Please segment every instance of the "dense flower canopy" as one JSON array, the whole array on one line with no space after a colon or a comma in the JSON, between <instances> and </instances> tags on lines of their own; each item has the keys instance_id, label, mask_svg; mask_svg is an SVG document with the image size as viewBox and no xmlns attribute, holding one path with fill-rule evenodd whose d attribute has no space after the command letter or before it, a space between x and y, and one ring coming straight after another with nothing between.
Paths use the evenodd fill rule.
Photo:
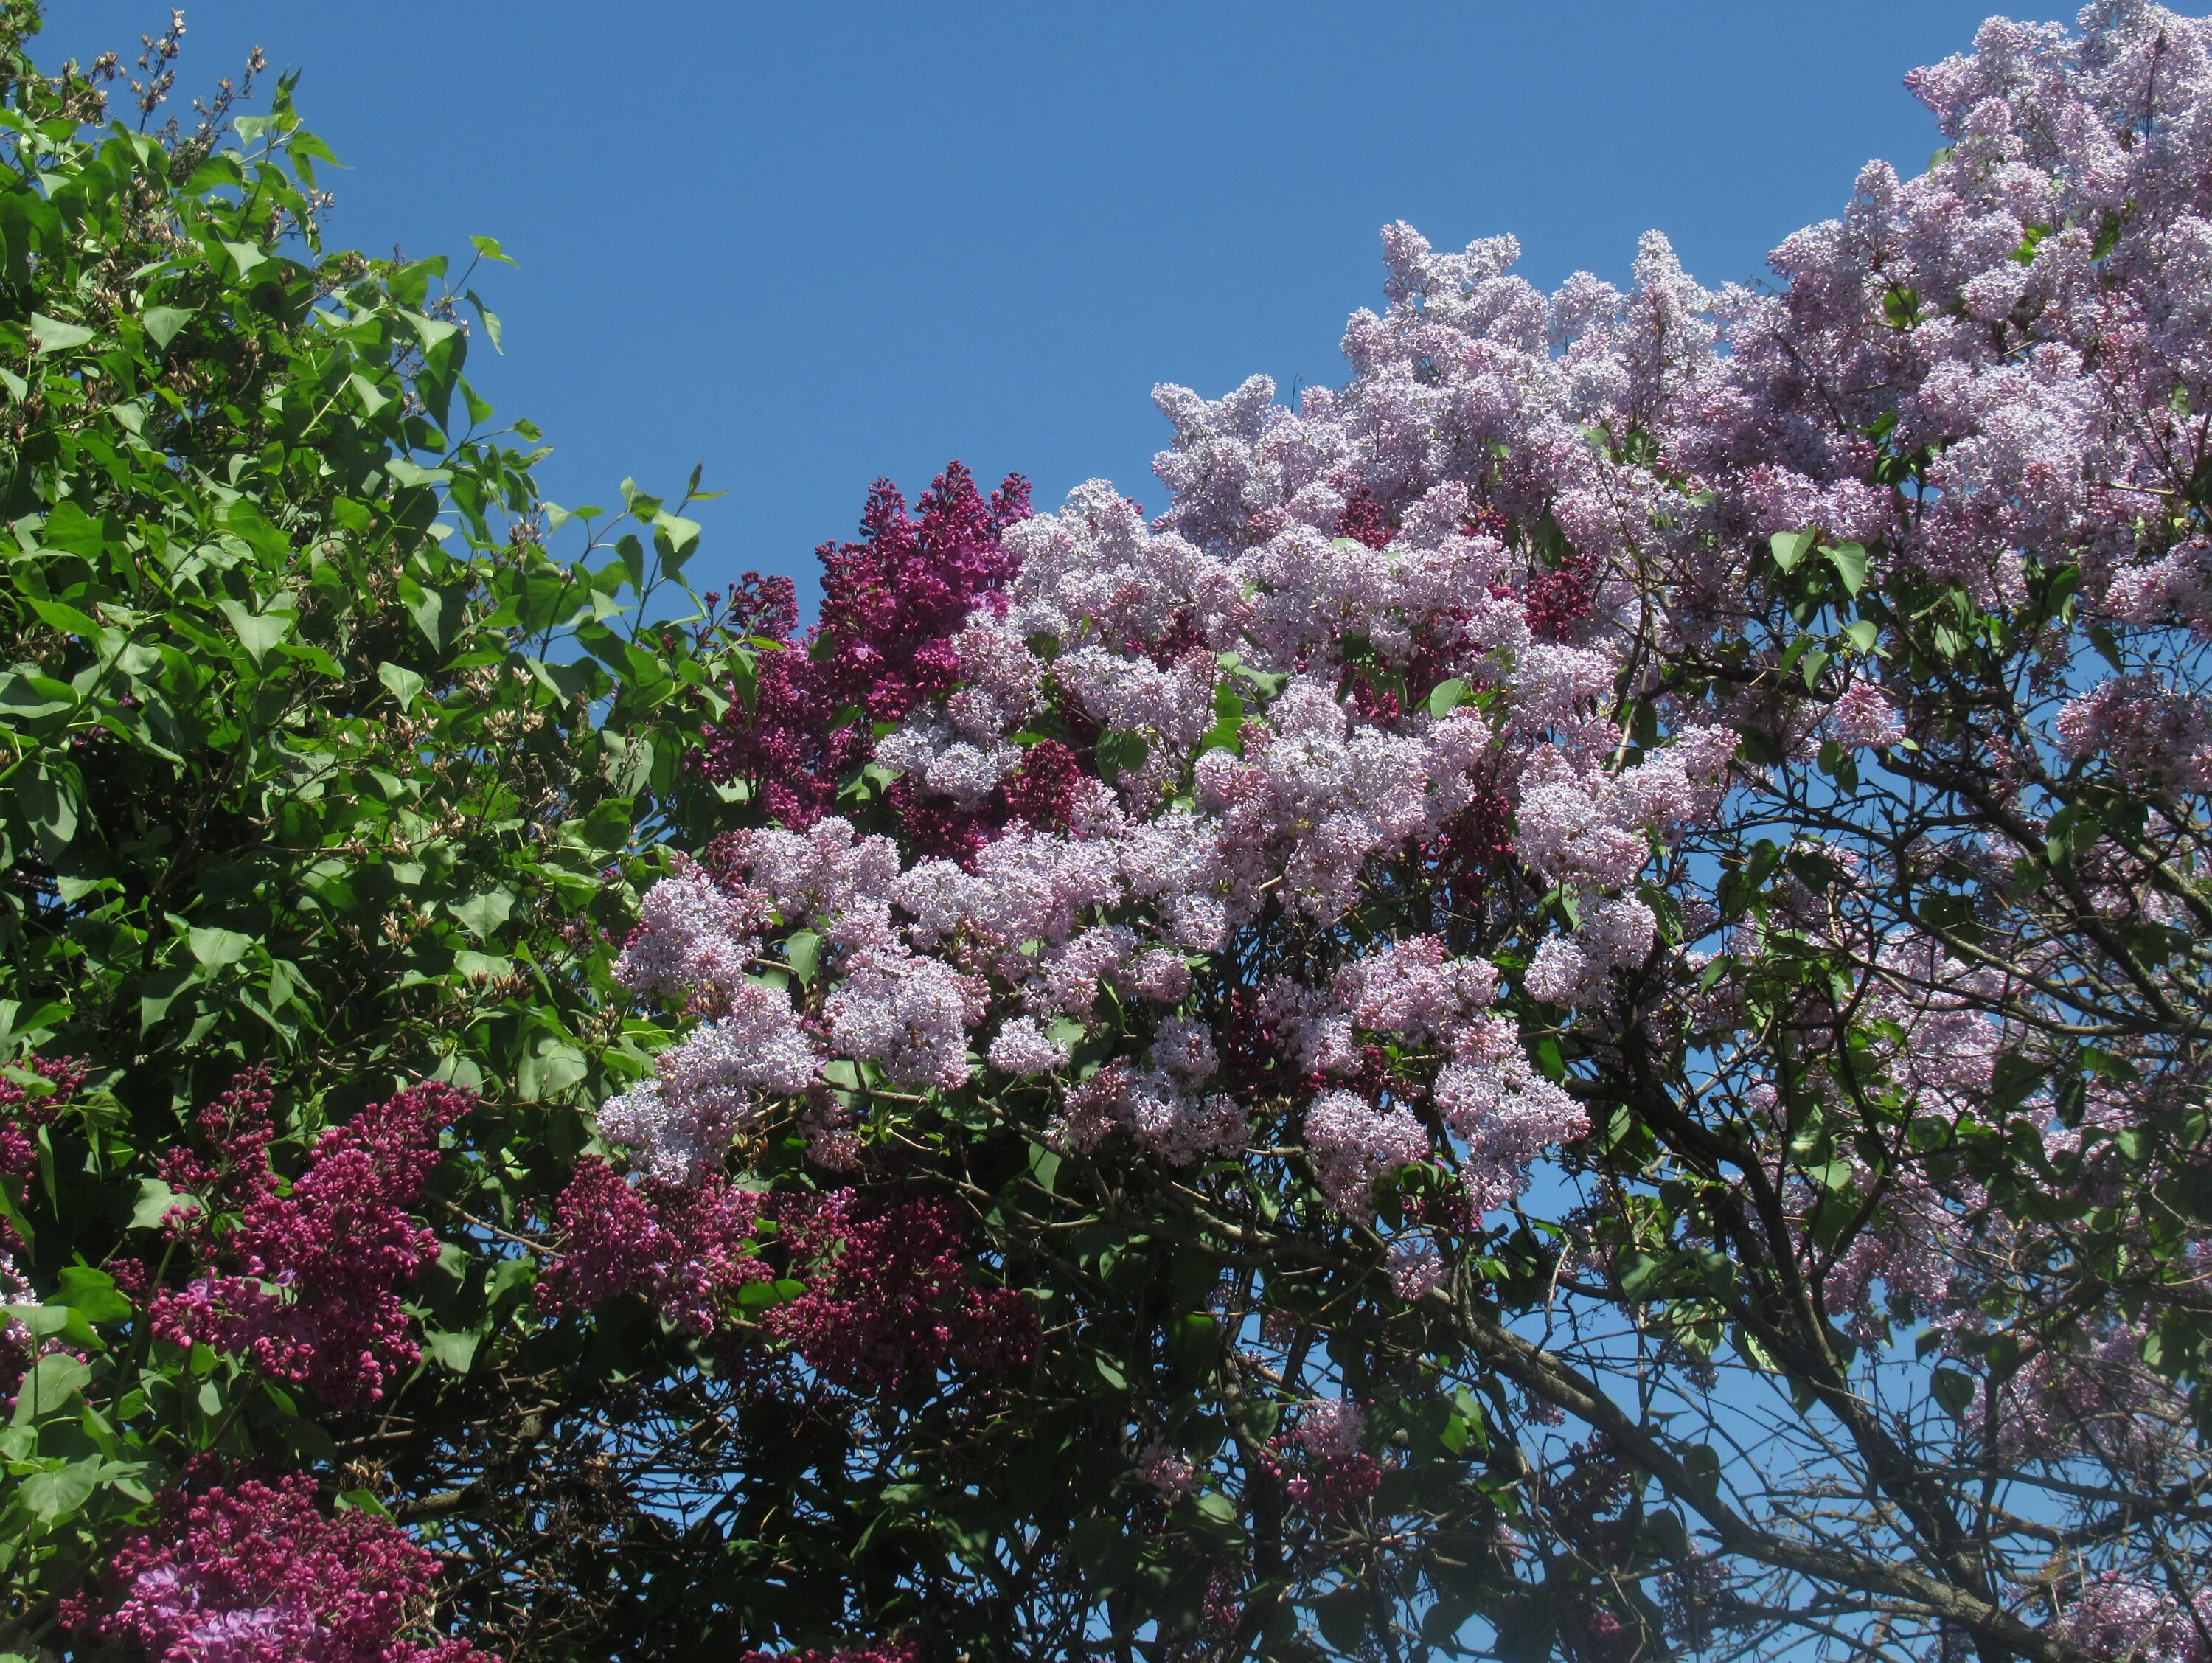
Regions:
<instances>
[{"instance_id":1,"label":"dense flower canopy","mask_svg":"<svg viewBox=\"0 0 2212 1663\"><path fill-rule=\"evenodd\" d=\"M956 464L909 509L879 481L856 542L824 548L822 617L802 639L790 589L752 577L691 623L585 644L668 710L546 791L533 848L584 835L558 816L591 778L630 780L621 860L451 892L453 996L510 1002L385 1069L448 1081L338 1096L311 1068L237 1073L196 1120L126 1146L110 1136L131 1071L65 1023L0 1101L11 1220L33 1218L58 1127L87 1125L86 1172L146 1185L68 1271L20 1231L10 1379L27 1427L53 1394L92 1393L46 1459L95 1417L138 1440L112 1505L118 1556L66 1596L77 1633L189 1657L270 1623L331 1656L435 1656L429 1564L512 1658L773 1646L800 1657L1866 1657L1909 1663L2206 1663L2212 1056L2212 21L2104 0L2068 28L1991 21L1967 52L1910 76L1949 141L1922 174L1869 165L1843 214L1784 243L1770 287L1702 289L1652 233L1623 289L1583 273L1547 295L1516 275L1510 237L1439 253L1408 225L1384 232L1384 304L1347 326L1348 381L1284 406L1264 376L1215 399L1164 386L1161 513L1095 479L1040 513L1018 477L987 497ZM486 615L482 661L586 708L523 634L521 597ZM246 1566L232 1543L246 1515L297 1517L293 1557ZM672 572L698 528L632 491L627 509ZM178 1380L115 1397L104 1325ZM426 813L386 840L423 884ZM398 592L414 626L437 638L440 606ZM538 547L526 496L507 551Z\"/></svg>"}]
</instances>

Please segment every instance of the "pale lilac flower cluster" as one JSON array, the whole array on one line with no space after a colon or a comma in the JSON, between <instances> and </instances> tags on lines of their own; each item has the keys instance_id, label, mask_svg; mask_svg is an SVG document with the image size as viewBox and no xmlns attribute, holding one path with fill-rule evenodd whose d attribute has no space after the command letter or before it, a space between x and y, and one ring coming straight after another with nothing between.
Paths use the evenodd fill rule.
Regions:
<instances>
[{"instance_id":1,"label":"pale lilac flower cluster","mask_svg":"<svg viewBox=\"0 0 2212 1663\"><path fill-rule=\"evenodd\" d=\"M2059 1636L2101 1663L2205 1663L2212 1650L2205 1636L2212 1631L2212 1590L2194 1591L2186 1607L2173 1593L2150 1582L2104 1571L2091 1578L2065 1609L2057 1625Z\"/></svg>"},{"instance_id":2,"label":"pale lilac flower cluster","mask_svg":"<svg viewBox=\"0 0 2212 1663\"><path fill-rule=\"evenodd\" d=\"M1838 696L1827 714L1823 731L1826 736L1846 749L1882 749L1895 745L1905 736L1895 707L1877 685L1863 678L1854 679Z\"/></svg>"},{"instance_id":3,"label":"pale lilac flower cluster","mask_svg":"<svg viewBox=\"0 0 2212 1663\"><path fill-rule=\"evenodd\" d=\"M2185 693L2148 673L2106 679L2084 696L2069 702L2057 718L2056 732L2063 753L2078 761L2102 760L2123 789L2201 793L2212 788L2212 716L2201 697Z\"/></svg>"},{"instance_id":4,"label":"pale lilac flower cluster","mask_svg":"<svg viewBox=\"0 0 2212 1663\"><path fill-rule=\"evenodd\" d=\"M1419 1302L1435 1288L1447 1285L1449 1274L1436 1248L1427 1243L1408 1240L1394 1244L1389 1251L1388 1263L1394 1289L1399 1298L1410 1304Z\"/></svg>"},{"instance_id":5,"label":"pale lilac flower cluster","mask_svg":"<svg viewBox=\"0 0 2212 1663\"><path fill-rule=\"evenodd\" d=\"M1364 1449L1366 1420L1355 1405L1341 1399L1325 1399L1308 1405L1301 1413L1287 1442L1298 1459L1299 1471L1285 1482L1285 1490L1292 1503L1325 1517L1342 1516L1364 1504L1382 1484L1382 1465Z\"/></svg>"},{"instance_id":6,"label":"pale lilac flower cluster","mask_svg":"<svg viewBox=\"0 0 2212 1663\"><path fill-rule=\"evenodd\" d=\"M1380 1106L1350 1090L1336 1089L1322 1093L1306 1111L1304 1136L1320 1185L1340 1212L1363 1210L1376 1179L1425 1159L1430 1151L1430 1136L1403 1105L1394 1103Z\"/></svg>"},{"instance_id":7,"label":"pale lilac flower cluster","mask_svg":"<svg viewBox=\"0 0 2212 1663\"><path fill-rule=\"evenodd\" d=\"M1062 1108L1045 1130L1049 1142L1086 1153L1118 1129L1175 1165L1184 1166L1207 1157L1236 1155L1246 1147L1249 1135L1245 1116L1234 1098L1224 1093L1197 1093L1185 1080L1160 1067L1140 1070L1116 1061L1066 1092Z\"/></svg>"},{"instance_id":8,"label":"pale lilac flower cluster","mask_svg":"<svg viewBox=\"0 0 2212 1663\"><path fill-rule=\"evenodd\" d=\"M1165 1501L1171 1502L1194 1491L1199 1487L1199 1476L1194 1464L1171 1444L1157 1437L1149 1441L1138 1457L1135 1470L1138 1479L1158 1493Z\"/></svg>"}]
</instances>

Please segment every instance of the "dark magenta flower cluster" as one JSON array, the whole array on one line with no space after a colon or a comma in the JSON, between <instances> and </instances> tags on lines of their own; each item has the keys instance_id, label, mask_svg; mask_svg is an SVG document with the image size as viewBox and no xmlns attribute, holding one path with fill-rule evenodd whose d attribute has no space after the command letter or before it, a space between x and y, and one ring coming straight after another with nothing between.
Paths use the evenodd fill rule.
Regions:
<instances>
[{"instance_id":1,"label":"dark magenta flower cluster","mask_svg":"<svg viewBox=\"0 0 2212 1663\"><path fill-rule=\"evenodd\" d=\"M428 1083L407 1089L321 1134L300 1176L287 1185L270 1166L274 1100L264 1072L248 1073L199 1116L199 1126L216 1150L212 1158L179 1148L163 1161L163 1177L181 1197L163 1223L168 1235L194 1255L195 1272L184 1286L157 1290L149 1315L154 1333L182 1346L200 1343L251 1358L265 1375L307 1385L332 1405L355 1408L376 1401L393 1374L419 1360L399 1292L438 1252L435 1236L409 1214L440 1154L440 1134L472 1106L469 1094L445 1084Z\"/></svg>"},{"instance_id":2,"label":"dark magenta flower cluster","mask_svg":"<svg viewBox=\"0 0 2212 1663\"><path fill-rule=\"evenodd\" d=\"M972 1256L947 1204L935 1198L875 1206L849 1187L820 1197L740 1190L714 1173L688 1186L643 1178L631 1183L599 1158L586 1156L554 1209L562 1247L540 1277L538 1300L550 1311L580 1311L607 1299L643 1294L671 1325L697 1335L716 1331L738 1346L742 1331L720 1320L744 1287L775 1279L778 1259L805 1290L763 1313L757 1332L785 1348L823 1380L848 1391L894 1398L950 1367L971 1374L994 1374L1028 1361L1036 1340L1035 1319L1016 1290L978 1286L971 1272Z\"/></svg>"},{"instance_id":3,"label":"dark magenta flower cluster","mask_svg":"<svg viewBox=\"0 0 2212 1663\"><path fill-rule=\"evenodd\" d=\"M950 1365L972 1374L997 1374L1029 1361L1036 1337L1035 1318L1017 1290L977 1287L969 1270L972 1256L946 1203L936 1198L904 1202L871 1213L857 1191L846 1188L803 1209L791 1209L784 1229L795 1264L804 1264L807 1292L768 1313L763 1325L772 1337L785 1340L821 1377L845 1389L895 1398Z\"/></svg>"},{"instance_id":4,"label":"dark magenta flower cluster","mask_svg":"<svg viewBox=\"0 0 2212 1663\"><path fill-rule=\"evenodd\" d=\"M295 1472L268 1483L252 1478L170 1496L163 1521L122 1545L106 1570L107 1596L78 1597L66 1612L80 1631L141 1650L153 1663L497 1663L462 1640L407 1637L425 1615L441 1562L391 1521L365 1510L326 1514L317 1506L315 1482Z\"/></svg>"},{"instance_id":5,"label":"dark magenta flower cluster","mask_svg":"<svg viewBox=\"0 0 2212 1663\"><path fill-rule=\"evenodd\" d=\"M757 780L768 813L784 825L803 830L829 810L841 781L874 754L874 723L902 722L920 703L943 696L966 680L956 641L978 607L992 608L1018 567L1000 542L1005 529L1030 515L1028 482L1012 474L988 497L957 460L935 478L912 515L895 484L879 479L870 491L859 540L821 546L823 607L807 637L762 655L751 710L737 708L707 732L707 772L718 781ZM1018 816L1042 824L1062 815L1075 771L1072 754L1054 745L987 807L946 802L902 780L891 795L908 833L936 852L968 853L984 841L987 829ZM748 608L772 639L787 634L794 614L778 592Z\"/></svg>"},{"instance_id":6,"label":"dark magenta flower cluster","mask_svg":"<svg viewBox=\"0 0 2212 1663\"><path fill-rule=\"evenodd\" d=\"M635 1187L602 1160L586 1155L555 1207L555 1221L564 1246L539 1277L538 1298L546 1310L580 1310L609 1299L642 1293L673 1325L694 1334L709 1332L722 1301L747 1283L771 1279L773 1271L752 1250L760 1194L736 1189L717 1173L689 1188L642 1179Z\"/></svg>"}]
</instances>

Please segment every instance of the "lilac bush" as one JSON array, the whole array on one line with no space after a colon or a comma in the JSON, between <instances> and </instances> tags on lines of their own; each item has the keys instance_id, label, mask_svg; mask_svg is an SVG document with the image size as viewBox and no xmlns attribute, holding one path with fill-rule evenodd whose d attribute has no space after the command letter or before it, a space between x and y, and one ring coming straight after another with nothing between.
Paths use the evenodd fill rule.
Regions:
<instances>
[{"instance_id":1,"label":"lilac bush","mask_svg":"<svg viewBox=\"0 0 2212 1663\"><path fill-rule=\"evenodd\" d=\"M599 646L689 717L689 741L603 759L668 782L635 908L562 925L601 977L587 1021L532 1026L574 960L471 953L471 1022L526 1037L531 1072L474 1069L325 1120L255 1073L128 1174L100 1267L24 1262L88 1301L10 1306L20 1422L88 1392L63 1439L127 1423L167 1501L135 1503L112 1575L69 1596L80 1630L163 1656L249 1655L263 1623L304 1655L428 1655L432 1550L450 1553L441 1621L478 1614L512 1655L659 1655L717 1644L758 1658L1836 1658L1900 1663L2203 1663L2209 1629L2212 960L2212 26L2136 0L2100 0L2072 28L1991 21L1966 52L1911 76L1948 140L1923 173L1865 168L1842 215L1785 241L1766 286L1705 289L1650 235L1623 289L1582 273L1547 294L1516 275L1510 237L1440 253L1405 224L1385 230L1383 302L1347 326L1348 380L1285 405L1261 376L1216 399L1164 386L1159 514L1102 479L1036 513L1018 477L988 498L956 464L916 504L879 483L855 542L825 547L821 621L799 640L791 589L753 577L690 626L717 649L671 669ZM0 1169L27 1216L58 1128L100 1113L80 1073L48 1063L0 1100ZM464 922L617 887L608 866L447 904ZM387 1497L392 1524L245 1471L280 1447L300 1470ZM238 1520L283 1517L290 1544L249 1563Z\"/></svg>"},{"instance_id":2,"label":"lilac bush","mask_svg":"<svg viewBox=\"0 0 2212 1663\"><path fill-rule=\"evenodd\" d=\"M1060 1289L1047 1242L1091 1210L1214 1264L1199 1374L1127 1404L1133 1494L1217 1496L1241 1529L1213 1541L1207 1619L1126 1617L1161 1654L1239 1655L1318 1623L1327 1642L1650 1656L1680 1642L1685 1588L1706 1643L1759 1647L1807 1599L1834 1642L1886 1656L2122 1657L2180 1630L2208 1546L2186 1496L2201 1483L2203 1185L2207 710L2206 411L2212 400L2212 28L2148 5L2110 3L2067 30L1991 21L1973 50L1910 78L1951 141L1922 176L1867 168L1844 215L1783 244L1772 289L1699 287L1653 233L1625 290L1582 274L1547 295L1516 276L1510 237L1440 253L1402 223L1384 233L1387 307L1350 321L1351 381L1285 408L1262 377L1217 400L1163 387L1162 515L1094 480L1054 510L998 521L988 593L883 679L869 762L787 828L743 832L654 893L623 960L640 994L685 1000L701 1021L599 1125L649 1173L749 1163L836 1116L842 1166L890 1182L919 1160L971 1192L998 1251ZM1077 765L1052 818L977 813L1043 746ZM1514 1489L1438 1489L1438 1441L1518 1451ZM956 1153L1012 1134L1054 1179L989 1191ZM1491 1539L1484 1573L1447 1574L1441 1517Z\"/></svg>"}]
</instances>

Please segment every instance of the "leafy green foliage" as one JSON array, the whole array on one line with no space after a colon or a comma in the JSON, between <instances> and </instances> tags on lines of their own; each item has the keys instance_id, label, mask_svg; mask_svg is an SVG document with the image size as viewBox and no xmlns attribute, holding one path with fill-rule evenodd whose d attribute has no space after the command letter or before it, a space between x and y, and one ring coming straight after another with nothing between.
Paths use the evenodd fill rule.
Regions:
<instances>
[{"instance_id":1,"label":"leafy green foliage","mask_svg":"<svg viewBox=\"0 0 2212 1663\"><path fill-rule=\"evenodd\" d=\"M465 374L474 337L498 322L443 259L376 260L323 244L314 171L331 154L292 110L288 84L222 143L85 125L82 82L40 81L21 58L23 9L9 10L8 103L0 119L0 1040L9 1054L79 1057L92 1080L38 1135L35 1168L6 1203L20 1270L39 1294L10 1308L37 1348L3 1441L9 1467L0 1531L15 1642L52 1633L55 1599L97 1567L113 1535L195 1452L331 1462L366 1433L210 1354L152 1342L103 1265L156 1258L172 1194L155 1167L198 1109L250 1064L274 1072L290 1149L404 1081L441 1077L482 1093L430 1210L451 1244L424 1298L429 1372L460 1379L489 1357L485 1340L527 1302L532 1267L496 1234L532 1215L534 1173L571 1157L586 1133L577 1110L642 1066L650 1030L628 1031L607 976L665 824L711 836L730 806L687 762L701 714L718 711L747 649L668 615L692 608L680 574L699 542L697 481L665 503L626 484L622 511L566 513L541 500L531 470L546 450L527 422L501 428Z\"/></svg>"}]
</instances>

